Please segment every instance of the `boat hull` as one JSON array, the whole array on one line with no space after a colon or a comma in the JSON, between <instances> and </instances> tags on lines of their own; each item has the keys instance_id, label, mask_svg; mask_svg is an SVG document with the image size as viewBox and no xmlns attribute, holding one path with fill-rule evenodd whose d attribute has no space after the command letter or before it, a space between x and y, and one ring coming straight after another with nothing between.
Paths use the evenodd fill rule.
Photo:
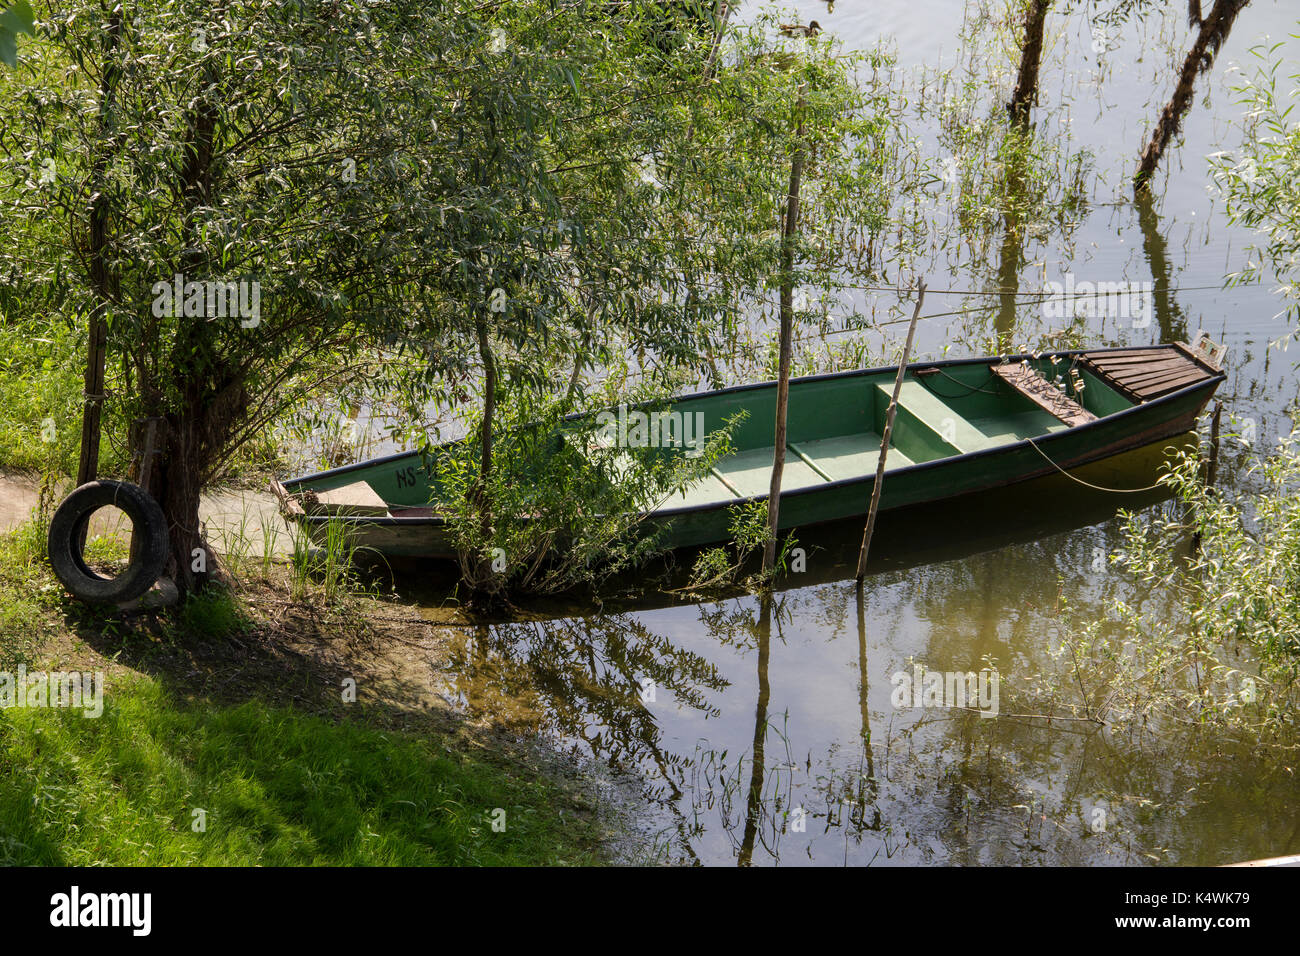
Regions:
<instances>
[{"instance_id":1,"label":"boat hull","mask_svg":"<svg viewBox=\"0 0 1300 956\"><path fill-rule=\"evenodd\" d=\"M1018 362L1052 372L1059 361L1088 371L1087 409L1078 404L1059 421L1032 406L1032 396L1009 396L1021 404L1003 418L971 418L991 434L1017 420L1019 430L975 449L960 451L959 427L982 438L956 411L941 424L911 414L902 400L881 489L882 511L971 495L1097 461L1188 432L1225 375L1180 345L1013 357L1002 362L988 358L917 364L908 368L908 384L919 407L929 404L931 419L957 408L969 415L986 414L993 401L976 393L993 393L995 387L977 385L992 367L1005 369ZM337 489L363 478L384 502L401 502L416 483L419 456L405 453L275 485L288 518L300 524L312 540L322 545L329 520L346 523L357 546L386 556L409 558L454 558L446 521L432 514L402 515L403 504L390 507L399 514L308 514L297 503L302 489ZM767 498L762 456L770 470L771 450L754 446L771 431L774 385L766 383L683 397L674 408L706 408L715 422L742 408L752 415L744 426L751 464L744 486L734 473L713 473L731 495L717 500L692 501L685 493L644 516L644 527L671 548L706 545L728 540L734 506ZM791 417L808 437L805 448L825 442L818 423L838 407L837 435L851 430L861 441L878 440L895 369L885 368L795 379L791 384ZM865 516L876 478L874 465L865 467L868 456L858 453L853 474L837 473L798 453L821 478L782 492L779 527L784 530ZM1127 362L1122 397L1100 369ZM945 388L968 391L950 405L934 400L943 391L920 383L943 380ZM1131 364L1140 360L1154 371L1133 373ZM1163 383L1160 390L1142 384L1144 379ZM786 459L802 469L792 449Z\"/></svg>"},{"instance_id":2,"label":"boat hull","mask_svg":"<svg viewBox=\"0 0 1300 956\"><path fill-rule=\"evenodd\" d=\"M1057 472L1056 464L1067 470L1190 431L1215 388L1209 384L1169 403L1156 421L1145 415L1100 420L1094 424L1008 446L887 471L881 489L880 510L887 510L971 495ZM785 530L866 515L876 476L870 475L817 488L792 490L781 495L779 528ZM652 514L647 520L652 528L664 527L664 536L678 547L696 546L725 540L728 536L728 509L709 508L672 514Z\"/></svg>"}]
</instances>

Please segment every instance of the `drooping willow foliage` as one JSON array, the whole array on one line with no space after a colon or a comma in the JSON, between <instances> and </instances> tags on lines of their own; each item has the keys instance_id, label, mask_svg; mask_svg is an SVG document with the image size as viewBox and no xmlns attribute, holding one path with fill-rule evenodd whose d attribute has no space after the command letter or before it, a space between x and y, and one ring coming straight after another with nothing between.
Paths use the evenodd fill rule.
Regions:
<instances>
[{"instance_id":1,"label":"drooping willow foliage","mask_svg":"<svg viewBox=\"0 0 1300 956\"><path fill-rule=\"evenodd\" d=\"M0 79L0 307L7 323L37 317L79 329L102 316L108 338L107 399L123 422L153 421L161 453L152 488L171 522L173 572L186 589L202 582L198 495L229 460L295 404L348 405L381 392L410 436L428 440L429 409L453 410L476 430L479 478L463 488L479 532L466 547L484 559L501 523L517 519L493 499L493 441L504 406L514 422L587 406L635 376L639 388L662 394L715 372L746 320L763 313L776 286L781 202L801 112L810 164L795 281L815 296L872 275L895 192L886 168L900 141L880 96L861 80L863 58L840 57L827 40L777 48L762 24L724 31L712 4L538 0L504 3L342 0L226 3L53 1L35 4L35 35ZM130 429L130 453L140 460L143 428ZM220 297L235 288L244 294L240 311Z\"/></svg>"}]
</instances>

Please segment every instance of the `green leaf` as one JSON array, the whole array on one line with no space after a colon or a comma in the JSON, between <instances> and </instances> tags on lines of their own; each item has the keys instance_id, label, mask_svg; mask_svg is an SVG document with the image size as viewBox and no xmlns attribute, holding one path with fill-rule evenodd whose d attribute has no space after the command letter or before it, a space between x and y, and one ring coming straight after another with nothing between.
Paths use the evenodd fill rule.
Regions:
<instances>
[{"instance_id":1,"label":"green leaf","mask_svg":"<svg viewBox=\"0 0 1300 956\"><path fill-rule=\"evenodd\" d=\"M27 0L18 0L0 13L0 60L10 66L15 66L17 61L17 47L16 38L18 34L24 33L30 36L34 35L34 13Z\"/></svg>"}]
</instances>

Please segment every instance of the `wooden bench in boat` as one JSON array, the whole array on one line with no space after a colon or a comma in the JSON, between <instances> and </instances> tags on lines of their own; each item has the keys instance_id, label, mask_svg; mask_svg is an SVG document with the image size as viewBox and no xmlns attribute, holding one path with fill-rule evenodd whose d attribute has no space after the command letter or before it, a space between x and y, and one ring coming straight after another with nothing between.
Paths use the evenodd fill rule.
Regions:
<instances>
[{"instance_id":1,"label":"wooden bench in boat","mask_svg":"<svg viewBox=\"0 0 1300 956\"><path fill-rule=\"evenodd\" d=\"M783 491L811 487L873 473L880 454L881 436L873 431L863 433L788 443L783 470ZM705 479L671 496L668 503L673 506L692 505L721 500L733 500L765 495L769 492L774 449L770 446L739 451L718 462ZM890 470L914 464L913 460L892 446L887 457Z\"/></svg>"},{"instance_id":2,"label":"wooden bench in boat","mask_svg":"<svg viewBox=\"0 0 1300 956\"><path fill-rule=\"evenodd\" d=\"M981 450L998 443L917 381L904 380L900 392L895 428L924 428L955 453L963 454ZM887 406L892 394L892 386L880 384L876 386L880 401ZM888 455L893 456L896 451L892 446Z\"/></svg>"},{"instance_id":3,"label":"wooden bench in boat","mask_svg":"<svg viewBox=\"0 0 1300 956\"><path fill-rule=\"evenodd\" d=\"M1025 363L991 365L992 370L1001 380L1060 421L1071 427L1095 421L1096 416L1068 396Z\"/></svg>"},{"instance_id":4,"label":"wooden bench in boat","mask_svg":"<svg viewBox=\"0 0 1300 956\"><path fill-rule=\"evenodd\" d=\"M873 431L858 434L839 436L791 443L787 446L829 481L843 480L874 473L878 461L881 443L881 435ZM891 447L887 460L887 469L900 468L913 464L912 460L895 447Z\"/></svg>"}]
</instances>

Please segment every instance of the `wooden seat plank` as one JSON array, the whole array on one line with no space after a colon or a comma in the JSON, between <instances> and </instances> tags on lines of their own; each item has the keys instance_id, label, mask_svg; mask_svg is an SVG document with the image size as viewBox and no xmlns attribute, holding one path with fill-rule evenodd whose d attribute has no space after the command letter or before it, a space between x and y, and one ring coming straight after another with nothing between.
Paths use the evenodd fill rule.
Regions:
<instances>
[{"instance_id":1,"label":"wooden seat plank","mask_svg":"<svg viewBox=\"0 0 1300 956\"><path fill-rule=\"evenodd\" d=\"M873 474L877 464L882 440L881 435L874 432L865 432L860 434L804 441L800 443L800 451L816 463L817 471L833 481L848 479ZM914 464L913 460L891 444L887 457L887 472Z\"/></svg>"},{"instance_id":2,"label":"wooden seat plank","mask_svg":"<svg viewBox=\"0 0 1300 956\"><path fill-rule=\"evenodd\" d=\"M981 450L996 444L940 398L928 390L921 382L905 380L899 392L899 411L906 413L898 419L895 426L895 435L902 435L908 427L907 421L912 420L916 426L933 434L937 440L963 454ZM876 386L878 401L887 406L892 397L891 389L883 384ZM892 444L890 455L895 452Z\"/></svg>"},{"instance_id":3,"label":"wooden seat plank","mask_svg":"<svg viewBox=\"0 0 1300 956\"><path fill-rule=\"evenodd\" d=\"M1155 354L1167 354L1170 350L1159 347L1138 347L1140 348L1116 349L1084 352L1079 354L1092 361L1123 357L1131 357Z\"/></svg>"},{"instance_id":4,"label":"wooden seat plank","mask_svg":"<svg viewBox=\"0 0 1300 956\"><path fill-rule=\"evenodd\" d=\"M1194 367L1192 363L1180 357L1162 358L1151 360L1140 360L1121 362L1093 362L1098 367L1109 370L1122 371L1128 369L1157 368L1164 367Z\"/></svg>"},{"instance_id":5,"label":"wooden seat plank","mask_svg":"<svg viewBox=\"0 0 1300 956\"><path fill-rule=\"evenodd\" d=\"M1205 377L1205 372L1193 366L1184 366L1179 368L1162 368L1134 370L1117 377L1123 381L1133 383L1150 382L1174 377L1191 376L1195 378L1200 377Z\"/></svg>"},{"instance_id":6,"label":"wooden seat plank","mask_svg":"<svg viewBox=\"0 0 1300 956\"><path fill-rule=\"evenodd\" d=\"M1181 378L1146 384L1139 387L1144 397L1154 397L1184 388L1203 380L1202 376L1187 376Z\"/></svg>"},{"instance_id":7,"label":"wooden seat plank","mask_svg":"<svg viewBox=\"0 0 1300 956\"><path fill-rule=\"evenodd\" d=\"M992 365L991 370L1007 384L1062 422L1072 427L1096 420L1096 416L1067 396L1026 364Z\"/></svg>"}]
</instances>

